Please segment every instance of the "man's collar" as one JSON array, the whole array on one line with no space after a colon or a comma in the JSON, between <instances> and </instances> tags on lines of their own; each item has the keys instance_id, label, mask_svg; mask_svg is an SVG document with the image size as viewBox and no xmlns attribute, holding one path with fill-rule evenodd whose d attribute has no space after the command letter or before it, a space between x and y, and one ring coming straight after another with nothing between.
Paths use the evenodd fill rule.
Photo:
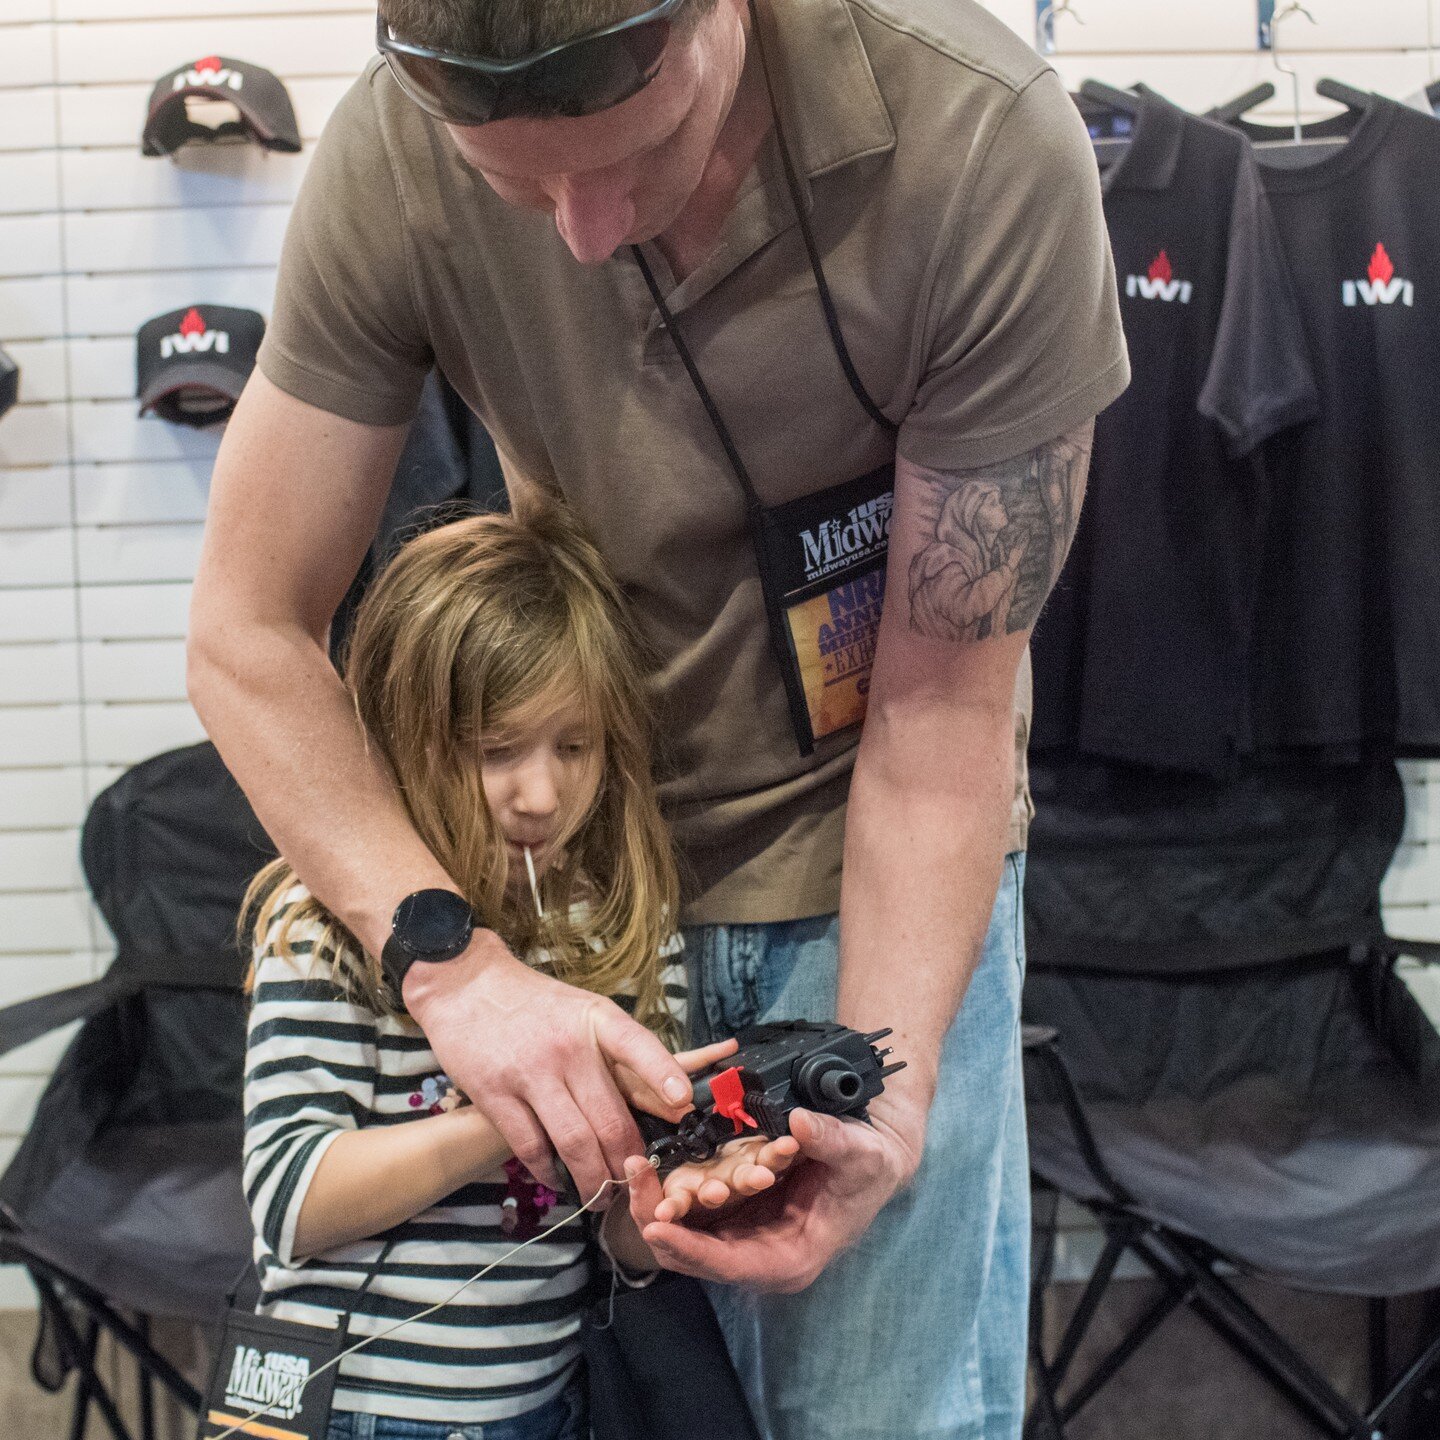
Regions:
<instances>
[{"instance_id":1,"label":"man's collar","mask_svg":"<svg viewBox=\"0 0 1440 1440\"><path fill-rule=\"evenodd\" d=\"M1138 93L1139 111L1131 142L1108 176L1104 187L1107 193L1120 189L1165 190L1172 184L1179 161L1186 123L1194 118L1157 94L1147 90Z\"/></svg>"},{"instance_id":2,"label":"man's collar","mask_svg":"<svg viewBox=\"0 0 1440 1440\"><path fill-rule=\"evenodd\" d=\"M798 168L811 179L862 157L894 149L896 134L846 0L757 0L766 54L776 80L786 134Z\"/></svg>"}]
</instances>

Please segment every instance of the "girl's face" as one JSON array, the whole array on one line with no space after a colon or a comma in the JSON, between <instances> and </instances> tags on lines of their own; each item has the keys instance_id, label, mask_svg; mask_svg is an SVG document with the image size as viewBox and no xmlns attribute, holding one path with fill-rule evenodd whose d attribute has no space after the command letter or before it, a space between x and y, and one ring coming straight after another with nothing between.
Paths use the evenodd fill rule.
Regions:
<instances>
[{"instance_id":1,"label":"girl's face","mask_svg":"<svg viewBox=\"0 0 1440 1440\"><path fill-rule=\"evenodd\" d=\"M487 802L507 844L511 886L528 886L523 848L530 847L537 877L562 858L565 847L587 818L599 790L604 766L604 739L588 719L579 693L569 690L550 695L484 729L481 735L481 776Z\"/></svg>"}]
</instances>

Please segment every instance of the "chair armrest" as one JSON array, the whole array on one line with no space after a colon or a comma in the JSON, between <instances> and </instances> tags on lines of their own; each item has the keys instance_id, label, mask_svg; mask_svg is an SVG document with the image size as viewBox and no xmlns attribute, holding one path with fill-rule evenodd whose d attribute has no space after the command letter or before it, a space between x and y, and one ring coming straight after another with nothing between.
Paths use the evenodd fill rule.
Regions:
<instances>
[{"instance_id":1,"label":"chair armrest","mask_svg":"<svg viewBox=\"0 0 1440 1440\"><path fill-rule=\"evenodd\" d=\"M1381 953L1394 958L1407 957L1427 965L1440 965L1440 942L1424 940L1409 940L1383 936L1376 944Z\"/></svg>"}]
</instances>

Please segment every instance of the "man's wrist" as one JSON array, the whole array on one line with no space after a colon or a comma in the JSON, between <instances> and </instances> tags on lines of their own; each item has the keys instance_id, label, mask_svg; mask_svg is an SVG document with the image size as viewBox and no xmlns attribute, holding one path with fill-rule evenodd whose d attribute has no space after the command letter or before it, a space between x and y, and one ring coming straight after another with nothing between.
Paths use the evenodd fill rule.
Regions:
<instances>
[{"instance_id":1,"label":"man's wrist","mask_svg":"<svg viewBox=\"0 0 1440 1440\"><path fill-rule=\"evenodd\" d=\"M441 964L418 962L410 966L403 980L401 997L408 1012L419 1021L427 1007L437 999L453 996L457 989L478 981L482 982L512 956L495 931L476 927L467 946L458 956Z\"/></svg>"}]
</instances>

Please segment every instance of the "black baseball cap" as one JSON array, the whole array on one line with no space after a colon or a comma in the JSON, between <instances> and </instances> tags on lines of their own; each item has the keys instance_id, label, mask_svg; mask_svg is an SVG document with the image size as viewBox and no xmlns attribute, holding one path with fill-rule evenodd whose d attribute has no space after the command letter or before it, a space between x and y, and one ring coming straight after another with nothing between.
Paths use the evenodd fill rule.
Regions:
<instances>
[{"instance_id":1,"label":"black baseball cap","mask_svg":"<svg viewBox=\"0 0 1440 1440\"><path fill-rule=\"evenodd\" d=\"M302 148L293 104L281 80L261 67L230 58L211 55L180 66L160 79L152 91L142 142L142 154L155 156L170 154L191 142L237 138L253 140L268 149L292 153ZM237 108L240 118L213 126L191 120L186 107L189 96L229 102Z\"/></svg>"},{"instance_id":2,"label":"black baseball cap","mask_svg":"<svg viewBox=\"0 0 1440 1440\"><path fill-rule=\"evenodd\" d=\"M0 417L14 406L18 397L19 368L10 356L0 349Z\"/></svg>"},{"instance_id":3,"label":"black baseball cap","mask_svg":"<svg viewBox=\"0 0 1440 1440\"><path fill-rule=\"evenodd\" d=\"M202 428L228 419L256 362L265 327L263 317L251 310L213 305L195 305L150 319L142 326L137 335L137 393L141 403L140 414L154 413L171 423Z\"/></svg>"}]
</instances>

